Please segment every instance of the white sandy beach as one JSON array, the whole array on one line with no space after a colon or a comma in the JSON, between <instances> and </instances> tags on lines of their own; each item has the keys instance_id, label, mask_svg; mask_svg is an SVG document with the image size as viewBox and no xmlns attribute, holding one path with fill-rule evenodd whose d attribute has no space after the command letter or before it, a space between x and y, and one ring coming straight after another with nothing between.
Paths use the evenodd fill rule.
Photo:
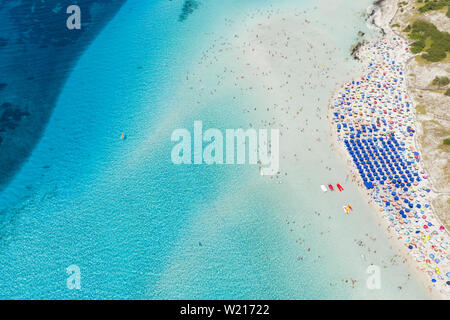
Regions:
<instances>
[{"instance_id":1,"label":"white sandy beach","mask_svg":"<svg viewBox=\"0 0 450 320\"><path fill-rule=\"evenodd\" d=\"M330 128L331 112L329 99L336 88L366 72L365 65L349 57L350 48L364 33L367 40L376 38L363 17L371 0L324 0L204 1L181 22L177 21L181 7L177 1L136 1L129 1L81 57L67 82L44 135L29 159L7 190L0 195L0 208L6 217L2 238L1 296L6 298L195 299L418 299L441 298L437 289L428 292L429 275L415 269L417 264L395 229L373 200L374 193L360 188L361 177L353 176L347 152L337 140L336 125ZM203 129L280 129L280 170L275 176L261 175L258 164L233 165L177 164L171 161L172 133L181 127L191 131L195 120L203 121ZM66 290L65 266L77 264L83 273L83 291ZM379 280L375 288L367 284L374 266L379 267ZM344 189L323 192L321 186L338 185ZM360 56L372 54L363 48ZM342 208L352 205L348 215Z\"/></svg>"},{"instance_id":2,"label":"white sandy beach","mask_svg":"<svg viewBox=\"0 0 450 320\"><path fill-rule=\"evenodd\" d=\"M379 217L380 224L386 229L393 244L401 251L403 256L407 257L408 263L430 292L432 298L437 299L449 299L450 293L447 283L449 266L447 249L449 241L449 235L448 230L444 230L431 206L426 212L428 220L432 220L436 226L441 226L440 235L436 240L435 245L439 245L443 250L442 255L447 259L439 264L439 268L432 266L429 263L427 268L417 253L410 254L411 252L404 243L404 238L409 239L410 231L404 228L398 228L389 221L387 215L381 213L385 211L381 206L373 201L379 196L373 192L368 192L363 185L358 173L345 147L333 121L331 130L332 134L333 147L347 165L349 171L352 172L353 180L358 182L362 194L367 202L371 204L374 214ZM390 22L398 10L397 1L394 0L390 1L384 1L372 17L372 21L376 26L385 32L379 41L389 41L393 38L398 37L390 27ZM372 54L369 49L374 42L370 42L361 47L358 55L362 65L367 65L371 62ZM405 56L402 70L405 70L406 62L411 56L406 52L403 46L394 47L395 52L393 56L397 55L397 60ZM437 248L433 246L426 249L424 256L433 256ZM430 187L430 180L425 180L421 182L421 188ZM330 101L330 106L328 117L333 118L334 107ZM332 101L338 96L338 92L342 90L345 86L340 86L333 95ZM414 140L409 141L412 150L418 150ZM419 163L419 170L423 173L423 166ZM440 279L437 283L435 277ZM355 81L360 77L354 77ZM428 199L432 199L430 194Z\"/></svg>"},{"instance_id":3,"label":"white sandy beach","mask_svg":"<svg viewBox=\"0 0 450 320\"><path fill-rule=\"evenodd\" d=\"M385 221L379 218L378 211L358 189L357 180L351 181L349 166L342 164L331 147L328 113L328 98L333 90L343 82L356 76L362 72L362 65L352 63L348 53L352 41L336 41L336 32L349 32L356 36L358 29L348 30L337 22L343 19L360 19L360 17L339 15L331 18L328 25L318 23L313 17L333 14L333 8L325 6L311 12L289 7L278 9L263 9L246 13L243 17L225 20L228 31L207 30L213 41L192 64L192 68L186 74L180 87L179 97L174 97L174 101L184 100L187 106L192 101L200 110L206 110L224 97L231 97L241 108L224 110L222 123L204 121L209 127L228 126L229 116L240 112L243 128L279 128L281 133L280 170L279 175L261 177L256 166L252 180L256 191L266 187L273 191L267 194L282 194L276 200L289 207L285 212L279 212L276 218L282 221L289 215L300 228L300 238L294 236L294 229L290 229L292 240L298 243L309 243L315 253L310 253L309 248L302 248L291 258L298 263L306 258L312 266L335 273L339 283L350 283L350 287L357 285L359 290L354 289L354 298L379 298L396 297L368 291L365 285L366 277L366 267L372 264L380 265L384 269L397 270L383 280L394 287L395 292L418 290L412 283L408 270L415 270L405 265L408 261L399 255L394 242L388 243L385 229L378 226ZM180 108L179 112L171 113L163 123L163 127L170 127L186 118L190 119L190 109ZM346 191L323 194L320 190L320 184L341 183ZM166 287L171 279L177 278L177 267L181 262L177 260L166 271L165 281L161 281L161 287ZM219 199L217 207L228 207L227 203L240 203L234 195ZM324 248L330 249L331 243L340 243L333 254L320 252L319 241L326 241ZM354 214L347 217L341 208L347 202L355 208ZM189 237L196 235L201 226L197 224L190 230ZM362 238L367 239L363 254L358 244ZM208 212L204 213L204 220L209 221ZM177 251L176 256L183 257L183 251ZM313 225L310 219L319 219ZM217 230L218 236L224 232ZM348 261L347 256L355 257ZM330 287L338 285L331 282ZM162 129L155 132L166 132Z\"/></svg>"},{"instance_id":4,"label":"white sandy beach","mask_svg":"<svg viewBox=\"0 0 450 320\"><path fill-rule=\"evenodd\" d=\"M381 257L393 256L408 265L398 276L387 281L399 283L399 290L407 290L410 277L406 270L411 270L424 286L429 287L427 275L417 269L417 263L409 257L409 252L397 239L398 235L391 228L388 221L379 214L379 209L368 192L361 187L360 178L352 174L354 170L346 151L340 143L336 143L336 129L332 127L330 136L329 122L332 112L327 107L329 94L344 82L357 77L363 72L365 51L360 49L361 63L352 65L345 62L351 59L348 53L350 45L337 42L327 32L337 21L330 20L330 26L321 26L311 19L311 12L287 9L265 9L247 13L239 19L227 18L224 23L228 31L209 30L204 32L213 40L191 64L184 77L179 90L172 98L177 109L162 116L158 128L153 129L145 143L138 148L139 152L132 162L137 165L157 141L165 138L169 129L183 125L184 119L191 119L189 104L207 115L209 106L220 104L220 108L227 108L228 104L223 105L223 97L232 97L232 103L239 101L241 109L223 110L222 123L203 121L211 127L229 126L229 116L240 113L243 120L242 127L267 128L279 128L281 133L280 172L275 176L261 177L255 167L255 186L265 180L288 195L293 192L296 196L284 200L296 207L296 202L304 203L311 202L308 212L298 212L297 218L314 214L328 217L321 224L321 228L310 232L309 236L303 235L302 241L316 241L316 234L328 234L327 242L341 242L342 254L354 252L351 256L361 256L360 260L343 264L341 273L365 286L365 268L369 263L380 264L385 268L396 268L392 263L382 262ZM348 219L363 219L353 224L361 224L371 220L375 221L369 233L359 234L355 231L343 235L342 231L348 228ZM375 23L380 26L387 26L396 9L396 2L388 2L383 12L375 14ZM378 239L369 252L362 254L356 253L355 240L363 236ZM319 186L334 182L343 184L346 192L322 195ZM346 217L341 206L348 202L355 208L354 217ZM359 291L354 298L373 298L373 292ZM168 266L166 280L177 278L174 269ZM221 206L228 202L239 202L230 196L221 200ZM437 290L429 290L433 299L442 297ZM329 14L332 9L324 7L326 12L314 12L318 15ZM311 191L303 195L296 192L306 188ZM382 238L389 238L390 244L386 244ZM370 216L357 216L368 211ZM162 279L161 287L168 286ZM183 257L183 253L178 251L177 256ZM193 227L191 236L197 233ZM330 258L329 264L337 263ZM375 252L379 252L379 257L373 256ZM279 219L286 219L281 213ZM358 30L352 30L355 36ZM342 163L334 161L341 159Z\"/></svg>"}]
</instances>

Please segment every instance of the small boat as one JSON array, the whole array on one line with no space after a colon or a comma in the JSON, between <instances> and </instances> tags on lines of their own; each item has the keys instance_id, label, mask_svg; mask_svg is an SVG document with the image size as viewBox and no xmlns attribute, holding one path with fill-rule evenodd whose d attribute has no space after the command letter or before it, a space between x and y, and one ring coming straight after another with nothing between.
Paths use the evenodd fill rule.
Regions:
<instances>
[{"instance_id":1,"label":"small boat","mask_svg":"<svg viewBox=\"0 0 450 320\"><path fill-rule=\"evenodd\" d=\"M330 183L328 186L331 191L334 191L334 189L332 185Z\"/></svg>"},{"instance_id":2,"label":"small boat","mask_svg":"<svg viewBox=\"0 0 450 320\"><path fill-rule=\"evenodd\" d=\"M325 185L322 185L320 186L322 191L325 192L327 192L327 187L326 189Z\"/></svg>"},{"instance_id":3,"label":"small boat","mask_svg":"<svg viewBox=\"0 0 450 320\"><path fill-rule=\"evenodd\" d=\"M343 191L345 189L339 184L337 184L337 189L338 187L339 191Z\"/></svg>"}]
</instances>

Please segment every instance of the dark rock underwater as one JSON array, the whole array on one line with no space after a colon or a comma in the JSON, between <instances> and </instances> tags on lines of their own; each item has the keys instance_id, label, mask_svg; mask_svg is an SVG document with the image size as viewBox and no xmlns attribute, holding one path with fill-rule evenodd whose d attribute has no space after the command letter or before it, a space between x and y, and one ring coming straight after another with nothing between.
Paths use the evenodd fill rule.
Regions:
<instances>
[{"instance_id":1,"label":"dark rock underwater","mask_svg":"<svg viewBox=\"0 0 450 320\"><path fill-rule=\"evenodd\" d=\"M0 192L2 191L28 157L39 140L44 130L66 80L81 54L101 30L118 11L127 0L0 0ZM69 30L65 24L70 15L66 11L69 5L79 5L81 12L81 30ZM199 0L179 0L180 10L178 21L183 23L199 6Z\"/></svg>"},{"instance_id":2,"label":"dark rock underwater","mask_svg":"<svg viewBox=\"0 0 450 320\"><path fill-rule=\"evenodd\" d=\"M106 24L117 12L126 0L24 0L20 1L0 0L0 192L29 155L40 138L58 98L60 92L71 70L84 50ZM69 30L66 26L66 20L71 15L66 13L67 6L77 4L81 10L81 30Z\"/></svg>"}]
</instances>

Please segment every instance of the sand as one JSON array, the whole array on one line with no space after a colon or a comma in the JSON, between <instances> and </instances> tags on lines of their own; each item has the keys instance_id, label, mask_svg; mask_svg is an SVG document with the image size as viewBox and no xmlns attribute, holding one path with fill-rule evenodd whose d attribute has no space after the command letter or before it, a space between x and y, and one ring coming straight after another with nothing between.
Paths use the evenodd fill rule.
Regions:
<instances>
[{"instance_id":1,"label":"sand","mask_svg":"<svg viewBox=\"0 0 450 320\"><path fill-rule=\"evenodd\" d=\"M407 261L411 268L429 290L433 299L449 299L450 295L448 287L439 289L432 284L428 275L419 268L420 264L413 259L413 257L401 240L404 235L394 231L392 226L387 219L380 214L380 206L374 202L373 197L379 197L365 189L354 165L345 148L338 135L335 124L331 127L332 135L333 147L340 157L347 165L348 170L352 173L353 180L357 182L360 188L362 194L368 203L372 206L374 213L379 219L381 225L385 228L388 233L390 238L393 239L392 243L402 252L402 256L407 257ZM399 36L390 28L390 22L398 10L397 1L383 1L378 7L374 8L374 12L371 17L373 24L381 30L382 35L381 39L388 39ZM371 42L360 48L359 56L363 65L368 64L370 53L368 49ZM449 235L447 229L441 233L441 241L448 243ZM432 207L427 212L428 216L432 215L432 219L439 221L439 220ZM448 269L448 262L444 262L440 267L444 276ZM330 106L337 95L339 91L344 86L340 86L334 94L330 102ZM403 47L398 47L396 54L403 55ZM330 107L328 117L332 119L333 109ZM430 180L425 180L422 185L430 186ZM414 140L413 145L416 150L418 150ZM423 169L423 165L419 164L420 168ZM406 62L402 69L405 70ZM427 253L433 253L432 251Z\"/></svg>"}]
</instances>

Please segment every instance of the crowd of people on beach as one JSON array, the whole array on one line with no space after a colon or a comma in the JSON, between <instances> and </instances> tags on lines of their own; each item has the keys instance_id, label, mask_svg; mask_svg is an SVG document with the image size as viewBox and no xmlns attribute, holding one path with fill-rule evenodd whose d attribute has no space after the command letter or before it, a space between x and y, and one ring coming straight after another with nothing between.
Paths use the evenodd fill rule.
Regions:
<instances>
[{"instance_id":1,"label":"crowd of people on beach","mask_svg":"<svg viewBox=\"0 0 450 320\"><path fill-rule=\"evenodd\" d=\"M417 262L419 267L427 275L431 286L448 294L450 277L449 268L450 255L448 251L449 237L448 233L432 212L431 201L432 192L429 186L428 177L421 165L420 155L414 146L415 125L413 104L407 93L404 70L406 61L410 58L408 43L398 37L386 35L379 40L361 47L359 51L360 61L367 66L365 75L345 84L330 106L333 123L338 137L337 145L345 147L358 178L347 175L345 182L351 180L367 191L391 229ZM267 128L277 126L286 142L289 138L298 140L299 135L309 137L302 147L304 151L312 154L327 143L327 139L321 138L319 124L324 114L320 108L321 100L316 93L326 85L323 81L318 86L315 77L335 81L333 65L337 63L336 56L337 49L331 47L323 38L315 42L306 34L311 31L301 12L293 12L292 16L280 15L272 10L257 12L246 17L241 23L245 26L242 33L235 32L230 38L221 36L203 53L196 68L186 74L186 84L197 104L201 105L226 91L235 100L242 100L241 96L250 97L265 97L265 106L249 105L243 107L242 113L251 114L249 126ZM283 167L283 172L269 178L280 185L288 176L288 169ZM368 251L361 255L365 262L370 252L376 252L367 244L359 243ZM310 247L296 259L301 263L311 254ZM327 172L336 168L323 160L318 160ZM294 152L292 161L297 164L303 156L298 150ZM292 32L289 25L294 22L303 28L298 32ZM314 50L314 46L326 48L320 58ZM247 22L259 17L263 17L259 23ZM236 23L230 19L225 22L230 27ZM312 103L312 110L302 105ZM282 154L283 161L290 154ZM308 66L314 71L306 72ZM215 83L213 87L205 84ZM403 288L403 281L398 287Z\"/></svg>"},{"instance_id":2,"label":"crowd of people on beach","mask_svg":"<svg viewBox=\"0 0 450 320\"><path fill-rule=\"evenodd\" d=\"M422 166L420 154L416 148L414 139L416 133L413 104L407 92L406 78L404 72L406 63L410 56L408 42L397 36L389 35L368 44L362 48L359 54L366 71L363 76L345 84L334 98L330 106L332 110L332 121L336 131L338 144L344 147L351 159L355 175L360 176L359 184L367 190L373 202L377 204L380 213L417 263L420 270L426 274L430 282L430 287L434 288L446 296L450 296L450 272L449 234L445 227L436 217L431 204L432 194L428 177Z\"/></svg>"}]
</instances>

